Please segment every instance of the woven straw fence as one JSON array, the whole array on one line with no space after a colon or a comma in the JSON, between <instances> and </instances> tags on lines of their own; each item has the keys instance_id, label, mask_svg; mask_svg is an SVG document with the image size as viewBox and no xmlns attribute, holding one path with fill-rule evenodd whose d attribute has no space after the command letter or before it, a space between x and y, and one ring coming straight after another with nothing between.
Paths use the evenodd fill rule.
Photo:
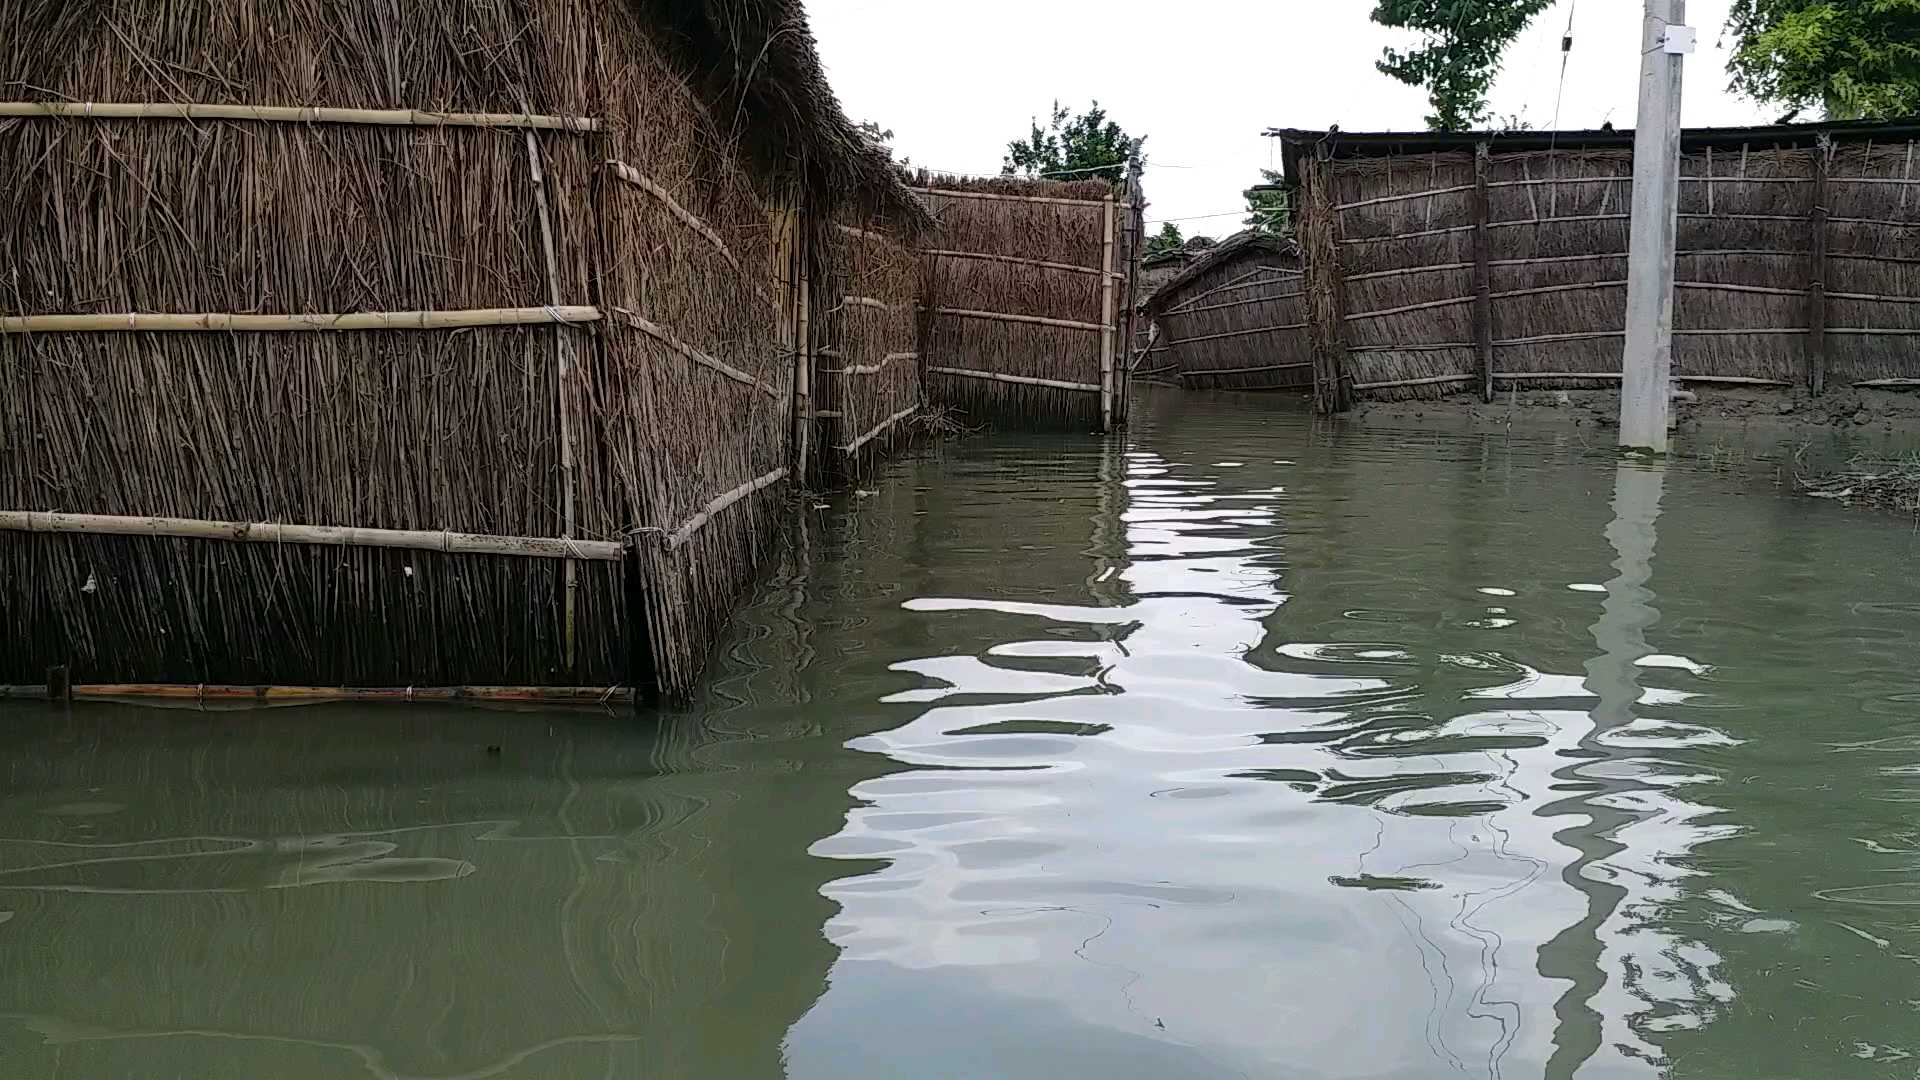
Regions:
<instances>
[{"instance_id":1,"label":"woven straw fence","mask_svg":"<svg viewBox=\"0 0 1920 1080\"><path fill-rule=\"evenodd\" d=\"M1309 163L1303 235L1327 234L1308 250L1333 268L1315 291L1347 391L1366 397L1391 399L1517 388L1590 387L1618 382L1623 348L1632 157L1629 151L1572 150L1499 154L1450 152ZM1674 374L1679 382L1808 388L1895 383L1920 375L1920 181L1912 145L1876 146L1862 141L1798 148L1736 147L1692 150L1683 158L1675 299Z\"/></svg>"},{"instance_id":2,"label":"woven straw fence","mask_svg":"<svg viewBox=\"0 0 1920 1080\"><path fill-rule=\"evenodd\" d=\"M1195 266L1196 272L1172 283L1153 299L1150 309L1159 332L1152 340L1152 354L1135 370L1144 377L1174 380L1189 389L1302 390L1313 386L1303 277L1297 255L1280 250L1280 241L1266 243L1247 242Z\"/></svg>"},{"instance_id":3,"label":"woven straw fence","mask_svg":"<svg viewBox=\"0 0 1920 1080\"><path fill-rule=\"evenodd\" d=\"M919 306L924 288L926 257L898 236L871 221L840 226L835 271L838 293L814 298L815 341L821 344L814 365L821 443L820 461L828 475L854 475L911 435L913 420L925 404L921 338L924 318Z\"/></svg>"},{"instance_id":4,"label":"woven straw fence","mask_svg":"<svg viewBox=\"0 0 1920 1080\"><path fill-rule=\"evenodd\" d=\"M405 5L327 33L324 64L285 64L285 45L239 8L71 4L62 17L0 0L0 24L20 30L0 53L0 98L33 95L36 104L0 105L0 176L13 200L0 228L0 554L0 685L39 681L51 666L72 664L77 681L340 686L566 685L684 692L776 532L794 446L796 265L773 224L782 218L644 21L615 0L543 5L533 26L520 4L472 4L451 24L438 9ZM157 101L321 102L329 108L70 105Z\"/></svg>"},{"instance_id":5,"label":"woven straw fence","mask_svg":"<svg viewBox=\"0 0 1920 1080\"><path fill-rule=\"evenodd\" d=\"M1114 360L1125 299L1121 206L1107 183L1009 180L974 181L922 176L918 183L938 225L928 240L930 261L925 302L930 311L925 346L929 401L959 409L972 421L1019 426L1099 428L1116 403L1118 388Z\"/></svg>"}]
</instances>

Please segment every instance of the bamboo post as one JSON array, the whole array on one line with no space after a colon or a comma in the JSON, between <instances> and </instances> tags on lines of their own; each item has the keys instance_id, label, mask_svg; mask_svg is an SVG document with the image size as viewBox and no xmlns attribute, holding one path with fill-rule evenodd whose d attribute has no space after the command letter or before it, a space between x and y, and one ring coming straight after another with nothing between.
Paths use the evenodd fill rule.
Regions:
<instances>
[{"instance_id":1,"label":"bamboo post","mask_svg":"<svg viewBox=\"0 0 1920 1080\"><path fill-rule=\"evenodd\" d=\"M1488 225L1490 217L1489 182L1489 144L1482 140L1475 147L1475 183L1473 196L1474 230L1474 296L1473 319L1479 381L1483 402L1492 402L1494 393L1493 378L1491 256Z\"/></svg>"},{"instance_id":2,"label":"bamboo post","mask_svg":"<svg viewBox=\"0 0 1920 1080\"><path fill-rule=\"evenodd\" d=\"M69 669L64 665L56 665L47 668L47 698L50 704L59 705L68 703L71 699L71 687Z\"/></svg>"},{"instance_id":3,"label":"bamboo post","mask_svg":"<svg viewBox=\"0 0 1920 1080\"><path fill-rule=\"evenodd\" d=\"M1828 362L1826 354L1826 327L1828 316L1826 281L1828 270L1828 176L1832 146L1830 136L1821 133L1812 154L1810 227L1811 235L1807 297L1808 330L1805 353L1808 387L1811 394L1817 396L1824 394Z\"/></svg>"},{"instance_id":4,"label":"bamboo post","mask_svg":"<svg viewBox=\"0 0 1920 1080\"><path fill-rule=\"evenodd\" d=\"M1112 431L1114 403L1115 296L1113 262L1116 226L1116 209L1114 196L1109 192L1104 201L1104 224L1103 251L1101 260L1102 306L1100 353L1101 411L1101 429L1103 433Z\"/></svg>"},{"instance_id":5,"label":"bamboo post","mask_svg":"<svg viewBox=\"0 0 1920 1080\"><path fill-rule=\"evenodd\" d=\"M1128 196L1128 223L1126 255L1127 264L1121 395L1121 423L1129 423L1131 404L1131 374L1134 364L1134 350L1137 337L1138 273L1143 245L1144 221L1143 197L1140 163L1136 160L1130 164L1127 188Z\"/></svg>"},{"instance_id":6,"label":"bamboo post","mask_svg":"<svg viewBox=\"0 0 1920 1080\"><path fill-rule=\"evenodd\" d=\"M557 403L561 461L563 540L576 537L576 475L572 394L572 344L564 328L556 326L554 342L557 384ZM550 202L536 134L528 129L525 136L539 220L546 273L549 287L549 303L558 307L562 301ZM575 671L578 574L576 562L568 559L563 567L564 581L563 648L566 667L569 674Z\"/></svg>"}]
</instances>

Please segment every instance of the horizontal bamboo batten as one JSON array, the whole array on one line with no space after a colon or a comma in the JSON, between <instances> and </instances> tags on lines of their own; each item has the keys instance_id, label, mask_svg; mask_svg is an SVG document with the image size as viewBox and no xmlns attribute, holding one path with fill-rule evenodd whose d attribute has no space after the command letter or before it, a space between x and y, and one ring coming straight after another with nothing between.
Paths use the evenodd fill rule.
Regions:
<instances>
[{"instance_id":1,"label":"horizontal bamboo batten","mask_svg":"<svg viewBox=\"0 0 1920 1080\"><path fill-rule=\"evenodd\" d=\"M1176 347L1206 341L1268 333L1307 329L1309 324L1305 322L1278 325L1249 328L1176 339L1173 343Z\"/></svg>"},{"instance_id":2,"label":"horizontal bamboo batten","mask_svg":"<svg viewBox=\"0 0 1920 1080\"><path fill-rule=\"evenodd\" d=\"M638 697L632 687L522 687L488 686L355 688L349 687L272 686L130 683L130 684L74 684L58 695L48 686L0 686L0 699L61 700L96 702L143 700L178 703L283 706L346 702L401 704L451 703L479 703L593 706L611 704L632 705Z\"/></svg>"},{"instance_id":3,"label":"horizontal bamboo batten","mask_svg":"<svg viewBox=\"0 0 1920 1080\"><path fill-rule=\"evenodd\" d=\"M926 369L929 373L1012 384L1038 386L1078 392L1101 393L1101 385L981 371L969 369L930 366Z\"/></svg>"},{"instance_id":4,"label":"horizontal bamboo batten","mask_svg":"<svg viewBox=\"0 0 1920 1080\"><path fill-rule=\"evenodd\" d=\"M1051 196L1034 196L915 187L910 189L916 194L950 198L1060 205L1067 205L1105 208L1105 201Z\"/></svg>"},{"instance_id":5,"label":"horizontal bamboo batten","mask_svg":"<svg viewBox=\"0 0 1920 1080\"><path fill-rule=\"evenodd\" d=\"M838 447L841 452L851 455L857 452L860 448L898 423L918 411L919 406L915 404L896 412L872 429L845 445Z\"/></svg>"},{"instance_id":6,"label":"horizontal bamboo batten","mask_svg":"<svg viewBox=\"0 0 1920 1080\"><path fill-rule=\"evenodd\" d=\"M1242 300L1224 302L1217 304L1175 308L1164 312L1162 318L1177 315L1194 314L1202 312L1228 309L1289 299L1301 298L1305 295L1302 291L1247 298Z\"/></svg>"},{"instance_id":7,"label":"horizontal bamboo batten","mask_svg":"<svg viewBox=\"0 0 1920 1080\"><path fill-rule=\"evenodd\" d=\"M841 223L835 223L834 228L843 234L867 241L890 244L894 246L903 246L900 241L886 234Z\"/></svg>"},{"instance_id":8,"label":"horizontal bamboo batten","mask_svg":"<svg viewBox=\"0 0 1920 1080\"><path fill-rule=\"evenodd\" d=\"M876 364L856 365L840 368L823 369L825 373L853 376L878 374L891 364L898 361L918 359L919 354L915 352L901 352L889 354Z\"/></svg>"},{"instance_id":9,"label":"horizontal bamboo batten","mask_svg":"<svg viewBox=\"0 0 1920 1080\"><path fill-rule=\"evenodd\" d=\"M1102 272L1099 268L1060 262L1005 255L941 249L927 249L924 254L939 257L966 260L987 261L1012 265L1020 265L1098 277Z\"/></svg>"},{"instance_id":10,"label":"horizontal bamboo batten","mask_svg":"<svg viewBox=\"0 0 1920 1080\"><path fill-rule=\"evenodd\" d=\"M934 309L934 314L963 318L1047 326L1099 332L1108 329L1099 323L1025 315L943 307Z\"/></svg>"},{"instance_id":11,"label":"horizontal bamboo batten","mask_svg":"<svg viewBox=\"0 0 1920 1080\"><path fill-rule=\"evenodd\" d=\"M712 226L686 208L662 186L624 162L610 160L605 163L618 179L653 196L677 219L712 244L736 271L741 271L741 264L726 242Z\"/></svg>"},{"instance_id":12,"label":"horizontal bamboo batten","mask_svg":"<svg viewBox=\"0 0 1920 1080\"><path fill-rule=\"evenodd\" d=\"M209 520L169 517L142 517L26 511L0 511L0 531L65 534L167 537L239 542L404 549L457 554L486 554L618 562L625 556L625 543L543 537L502 536L454 532Z\"/></svg>"},{"instance_id":13,"label":"horizontal bamboo batten","mask_svg":"<svg viewBox=\"0 0 1920 1080\"><path fill-rule=\"evenodd\" d=\"M70 314L19 316L0 316L0 333L139 332L250 332L432 330L521 325L577 325L598 322L604 317L600 309L592 306L545 306L537 307L420 311L290 314L281 315L214 313L181 314L161 313Z\"/></svg>"},{"instance_id":14,"label":"horizontal bamboo batten","mask_svg":"<svg viewBox=\"0 0 1920 1080\"><path fill-rule=\"evenodd\" d=\"M52 117L76 119L157 119L216 120L387 126L505 128L591 133L602 130L602 123L597 118L531 114L442 112L407 109L378 109L163 102L159 103L112 102L0 102L0 117Z\"/></svg>"},{"instance_id":15,"label":"horizontal bamboo batten","mask_svg":"<svg viewBox=\"0 0 1920 1080\"><path fill-rule=\"evenodd\" d=\"M774 400L779 400L782 395L778 388L746 372L690 346L663 328L640 315L623 308L614 308L619 321L648 335L694 364L707 368L731 380L758 389Z\"/></svg>"},{"instance_id":16,"label":"horizontal bamboo batten","mask_svg":"<svg viewBox=\"0 0 1920 1080\"><path fill-rule=\"evenodd\" d=\"M789 469L783 467L771 471L723 494L710 501L703 509L670 533L664 533L666 546L671 550L682 546L723 511L749 496L785 479L789 474Z\"/></svg>"},{"instance_id":17,"label":"horizontal bamboo batten","mask_svg":"<svg viewBox=\"0 0 1920 1080\"><path fill-rule=\"evenodd\" d=\"M863 308L882 311L891 311L893 306L881 300L870 297L849 295L843 297L842 304L847 307Z\"/></svg>"},{"instance_id":18,"label":"horizontal bamboo batten","mask_svg":"<svg viewBox=\"0 0 1920 1080\"><path fill-rule=\"evenodd\" d=\"M1601 381L1618 382L1622 376L1617 372L1544 372L1508 373L1494 372L1491 377L1496 381L1512 382L1542 380ZM1353 390L1366 390L1476 382L1482 377L1478 374L1469 373L1352 384ZM1743 376L1692 375L1682 373L1673 373L1671 381L1710 384L1759 385L1783 387L1793 385L1786 381Z\"/></svg>"},{"instance_id":19,"label":"horizontal bamboo batten","mask_svg":"<svg viewBox=\"0 0 1920 1080\"><path fill-rule=\"evenodd\" d=\"M1310 361L1246 367L1195 369L1192 373L1199 376L1216 375L1261 373L1277 371L1307 369L1313 367Z\"/></svg>"},{"instance_id":20,"label":"horizontal bamboo batten","mask_svg":"<svg viewBox=\"0 0 1920 1080\"><path fill-rule=\"evenodd\" d=\"M1608 176L1580 177L1557 177L1494 181L1485 185L1489 189L1506 189L1545 186L1603 184L1631 184L1633 177L1629 174ZM1343 211L1433 197L1466 194L1476 191L1478 185L1464 184L1422 191L1394 194L1340 204L1332 209ZM1735 187L1752 184L1808 185L1811 180L1803 177L1701 176L1681 176L1679 182L1685 184L1694 183L1717 184ZM1920 179L1868 177L1842 177L1828 176L1827 183L1843 183L1908 186L1920 185Z\"/></svg>"}]
</instances>

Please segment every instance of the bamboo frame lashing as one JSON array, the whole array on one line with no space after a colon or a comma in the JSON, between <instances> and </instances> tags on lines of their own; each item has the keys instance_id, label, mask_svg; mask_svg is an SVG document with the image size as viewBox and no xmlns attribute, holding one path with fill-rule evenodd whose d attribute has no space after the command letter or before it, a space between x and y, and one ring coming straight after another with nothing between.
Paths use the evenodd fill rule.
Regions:
<instances>
[{"instance_id":1,"label":"bamboo frame lashing","mask_svg":"<svg viewBox=\"0 0 1920 1080\"><path fill-rule=\"evenodd\" d=\"M1104 230L1102 260L1100 265L1102 309L1099 365L1101 388L1101 432L1112 432L1115 400L1115 335L1114 316L1115 298L1113 266L1116 226L1116 209L1114 197L1110 194L1104 199Z\"/></svg>"},{"instance_id":2,"label":"bamboo frame lashing","mask_svg":"<svg viewBox=\"0 0 1920 1080\"><path fill-rule=\"evenodd\" d=\"M438 112L424 110L161 102L0 102L0 117L51 117L94 120L141 119L228 120L317 124L436 127L494 127L584 133L599 132L603 126L598 118L533 114Z\"/></svg>"},{"instance_id":3,"label":"bamboo frame lashing","mask_svg":"<svg viewBox=\"0 0 1920 1080\"><path fill-rule=\"evenodd\" d=\"M443 530L415 530L216 520L153 516L124 516L32 511L0 510L0 531L58 534L167 537L235 542L402 549L455 554L485 554L616 562L624 557L625 545L617 541L593 541L562 537L529 537L466 533Z\"/></svg>"},{"instance_id":4,"label":"bamboo frame lashing","mask_svg":"<svg viewBox=\"0 0 1920 1080\"><path fill-rule=\"evenodd\" d=\"M577 532L576 501L578 484L572 395L573 369L571 343L567 334L556 328L555 337L556 390L561 463L563 537L571 539ZM561 290L546 177L535 132L529 129L524 134L539 221L550 303L557 307L561 301ZM568 672L574 672L576 658L577 596L579 585L577 566L569 561L564 568L563 656Z\"/></svg>"},{"instance_id":5,"label":"bamboo frame lashing","mask_svg":"<svg viewBox=\"0 0 1920 1080\"><path fill-rule=\"evenodd\" d=\"M598 307L545 305L540 307L303 314L162 313L56 314L0 317L0 333L143 332L282 332L436 330L525 325L580 325L601 321L604 315Z\"/></svg>"}]
</instances>

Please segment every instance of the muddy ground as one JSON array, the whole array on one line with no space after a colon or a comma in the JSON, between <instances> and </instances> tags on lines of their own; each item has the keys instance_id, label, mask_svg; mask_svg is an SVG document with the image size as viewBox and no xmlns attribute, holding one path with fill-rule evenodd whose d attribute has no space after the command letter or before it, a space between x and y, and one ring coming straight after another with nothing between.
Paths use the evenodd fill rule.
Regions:
<instances>
[{"instance_id":1,"label":"muddy ground","mask_svg":"<svg viewBox=\"0 0 1920 1080\"><path fill-rule=\"evenodd\" d=\"M1708 432L1729 425L1752 428L1788 437L1798 433L1814 439L1840 434L1920 437L1920 391L1835 389L1817 398L1802 392L1697 386L1675 404L1676 428L1679 433ZM1519 419L1554 420L1598 428L1618 427L1619 394L1613 390L1501 391L1490 404L1469 395L1453 395L1442 399L1358 403L1350 415L1360 421L1452 417L1505 425Z\"/></svg>"}]
</instances>

